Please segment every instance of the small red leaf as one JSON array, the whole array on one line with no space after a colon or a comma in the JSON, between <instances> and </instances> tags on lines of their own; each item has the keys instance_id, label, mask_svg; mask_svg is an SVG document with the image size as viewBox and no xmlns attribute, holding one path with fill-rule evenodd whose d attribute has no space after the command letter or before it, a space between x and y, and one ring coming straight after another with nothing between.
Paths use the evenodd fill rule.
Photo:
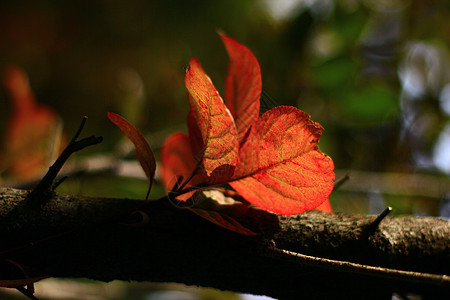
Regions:
<instances>
[{"instance_id":1,"label":"small red leaf","mask_svg":"<svg viewBox=\"0 0 450 300\"><path fill-rule=\"evenodd\" d=\"M190 60L190 67L185 76L185 83L190 95L189 99L191 108L190 118L196 121L198 132L193 134L201 135L203 148L201 152L203 170L210 181L215 183L226 182L232 175L238 159L238 144L236 128L230 112L226 107L216 89L196 58Z\"/></svg>"},{"instance_id":2,"label":"small red leaf","mask_svg":"<svg viewBox=\"0 0 450 300\"><path fill-rule=\"evenodd\" d=\"M321 211L327 213L332 213L333 211L331 204L328 198L327 200L317 207L316 210Z\"/></svg>"},{"instance_id":3,"label":"small red leaf","mask_svg":"<svg viewBox=\"0 0 450 300\"><path fill-rule=\"evenodd\" d=\"M316 145L323 129L319 124L311 121L309 115L293 107L281 106L272 109L263 114L253 126L247 139L240 150L240 161L237 167L236 172L230 185L244 197L249 202L265 210L280 214L288 215L297 214L316 208L326 200L333 189L334 165L332 160L318 150Z\"/></svg>"},{"instance_id":4,"label":"small red leaf","mask_svg":"<svg viewBox=\"0 0 450 300\"><path fill-rule=\"evenodd\" d=\"M189 178L196 167L197 163L192 152L188 136L183 133L175 133L168 137L161 148L161 178L167 190L171 191L180 176L183 176L183 181ZM199 174L197 174L188 182L187 187L204 182L208 180ZM193 195L193 191L176 197L177 200L185 201Z\"/></svg>"},{"instance_id":5,"label":"small red leaf","mask_svg":"<svg viewBox=\"0 0 450 300\"><path fill-rule=\"evenodd\" d=\"M189 142L189 139L187 135L183 133L176 133L169 136L165 141L161 149L161 179L167 190L171 190L176 183L179 177L182 176L185 180L189 177L195 168L195 164Z\"/></svg>"},{"instance_id":6,"label":"small red leaf","mask_svg":"<svg viewBox=\"0 0 450 300\"><path fill-rule=\"evenodd\" d=\"M189 210L199 216L217 225L229 230L239 233L243 235L250 236L258 235L258 234L246 228L230 216L214 211L206 210L198 208L186 208Z\"/></svg>"},{"instance_id":7,"label":"small red leaf","mask_svg":"<svg viewBox=\"0 0 450 300\"><path fill-rule=\"evenodd\" d=\"M230 110L235 120L240 143L242 141L251 125L258 119L260 107L260 99L262 87L260 67L256 58L248 48L227 36L220 32L219 34L227 50L230 60L225 86L225 103Z\"/></svg>"},{"instance_id":8,"label":"small red leaf","mask_svg":"<svg viewBox=\"0 0 450 300\"><path fill-rule=\"evenodd\" d=\"M185 208L201 217L219 226L246 236L252 236L260 234L253 231L247 228L235 219L245 214L249 208L249 204L245 204L227 196L218 190L199 191L195 195L195 207L187 207Z\"/></svg>"},{"instance_id":9,"label":"small red leaf","mask_svg":"<svg viewBox=\"0 0 450 300\"><path fill-rule=\"evenodd\" d=\"M146 140L138 130L126 120L122 117L114 113L108 112L108 116L111 121L118 126L121 131L126 135L131 142L135 145L137 158L141 165L146 175L150 180L150 189L152 184L155 173L156 168L156 164L154 156L152 151Z\"/></svg>"}]
</instances>

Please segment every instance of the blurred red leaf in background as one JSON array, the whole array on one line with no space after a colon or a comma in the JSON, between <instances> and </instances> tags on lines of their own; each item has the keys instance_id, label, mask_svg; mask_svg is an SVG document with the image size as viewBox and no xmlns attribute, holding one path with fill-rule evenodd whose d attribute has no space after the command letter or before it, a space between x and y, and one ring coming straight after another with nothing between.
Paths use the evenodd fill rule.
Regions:
<instances>
[{"instance_id":1,"label":"blurred red leaf in background","mask_svg":"<svg viewBox=\"0 0 450 300\"><path fill-rule=\"evenodd\" d=\"M8 66L4 72L3 81L6 88L9 94L12 106L11 113L7 128L6 136L4 140L4 153L2 159L2 167L11 178L16 180L23 181L34 179L42 175L56 158L60 151L62 144L63 137L62 130L62 122L56 112L50 107L37 102L29 85L26 73L20 68L16 66Z\"/></svg>"}]
</instances>

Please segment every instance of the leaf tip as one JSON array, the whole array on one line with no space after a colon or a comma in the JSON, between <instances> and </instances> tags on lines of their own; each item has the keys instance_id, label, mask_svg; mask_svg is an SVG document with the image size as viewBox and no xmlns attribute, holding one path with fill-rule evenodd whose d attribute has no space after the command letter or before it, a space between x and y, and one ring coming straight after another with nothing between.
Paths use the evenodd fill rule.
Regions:
<instances>
[{"instance_id":1,"label":"leaf tip","mask_svg":"<svg viewBox=\"0 0 450 300\"><path fill-rule=\"evenodd\" d=\"M119 115L116 114L112 112L107 112L107 115L110 120L110 121L114 123L114 120L117 120L119 116Z\"/></svg>"}]
</instances>

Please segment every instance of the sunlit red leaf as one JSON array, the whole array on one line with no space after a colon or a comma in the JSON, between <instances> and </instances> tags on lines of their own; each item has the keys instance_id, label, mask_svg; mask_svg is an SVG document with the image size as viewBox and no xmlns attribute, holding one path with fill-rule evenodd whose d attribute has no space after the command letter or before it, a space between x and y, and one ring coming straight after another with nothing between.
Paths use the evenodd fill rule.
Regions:
<instances>
[{"instance_id":1,"label":"sunlit red leaf","mask_svg":"<svg viewBox=\"0 0 450 300\"><path fill-rule=\"evenodd\" d=\"M333 188L334 170L333 161L318 150L317 143L323 129L318 123L312 122L307 114L293 107L277 107L258 117L260 107L259 102L261 94L261 81L259 65L252 53L244 46L222 34L220 34L230 57L229 71L226 82L226 102L232 112L228 111L211 81L195 58L191 60L190 67L185 76L185 82L188 90L191 111L188 116L189 138L185 137L183 143L176 146L187 147L189 140L192 157L200 157L203 170L202 176L207 179L209 184L228 183L247 201L264 210L286 215L295 214L314 209L330 210L328 197ZM196 213L218 224L224 223L233 228L232 222L223 218L223 211L219 216L211 214L208 209L196 207L204 211Z\"/></svg>"},{"instance_id":2,"label":"sunlit red leaf","mask_svg":"<svg viewBox=\"0 0 450 300\"><path fill-rule=\"evenodd\" d=\"M253 122L257 120L259 115L261 90L262 90L261 75L259 63L253 54L248 48L232 39L220 32L219 34L227 50L230 60L225 86L225 103L230 110L234 118L236 125L239 138L239 142L241 142Z\"/></svg>"},{"instance_id":3,"label":"sunlit red leaf","mask_svg":"<svg viewBox=\"0 0 450 300\"><path fill-rule=\"evenodd\" d=\"M161 178L167 190L171 191L180 176L183 176L183 181L189 178L191 174L194 170L197 164L197 163L191 149L189 138L185 133L175 133L168 137L164 143L161 150ZM197 174L188 183L187 187L204 182L207 178L202 177L201 174ZM193 191L179 196L175 199L184 201L193 196Z\"/></svg>"},{"instance_id":4,"label":"sunlit red leaf","mask_svg":"<svg viewBox=\"0 0 450 300\"><path fill-rule=\"evenodd\" d=\"M316 145L323 129L319 124L311 121L309 115L293 107L281 106L272 109L263 114L254 125L247 139L240 150L240 160L236 172L230 185L244 197L249 202L265 210L280 214L288 215L301 213L305 210L311 210L317 207L327 199L333 188L334 168L333 160L319 151Z\"/></svg>"},{"instance_id":5,"label":"sunlit red leaf","mask_svg":"<svg viewBox=\"0 0 450 300\"><path fill-rule=\"evenodd\" d=\"M56 112L52 108L36 102L34 95L28 83L27 77L24 71L15 66L10 66L5 70L4 77L4 84L10 96L12 107L11 115L9 120L5 142L5 154L3 158L5 166L10 176L19 180L25 180L34 178L42 175L48 168L59 153L61 147L62 133L62 123Z\"/></svg>"},{"instance_id":6,"label":"sunlit red leaf","mask_svg":"<svg viewBox=\"0 0 450 300\"><path fill-rule=\"evenodd\" d=\"M185 83L190 95L189 99L191 107L191 118L195 120L200 134L202 138L202 144L203 148L201 153L203 170L211 182L226 182L232 175L238 159L238 144L236 128L230 112L226 107L216 89L196 58L190 60L190 67L185 76Z\"/></svg>"},{"instance_id":7,"label":"sunlit red leaf","mask_svg":"<svg viewBox=\"0 0 450 300\"><path fill-rule=\"evenodd\" d=\"M114 113L108 112L108 116L111 121L119 127L119 128L128 138L134 145L136 149L136 154L137 158L141 165L146 175L150 180L150 188L155 174L156 164L154 156L152 151L146 140L138 130L126 120L120 116Z\"/></svg>"}]
</instances>

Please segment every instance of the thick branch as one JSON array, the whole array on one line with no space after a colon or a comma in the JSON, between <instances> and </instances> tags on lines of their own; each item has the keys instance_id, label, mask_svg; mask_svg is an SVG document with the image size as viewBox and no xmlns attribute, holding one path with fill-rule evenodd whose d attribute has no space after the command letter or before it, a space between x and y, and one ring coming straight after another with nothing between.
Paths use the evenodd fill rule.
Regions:
<instances>
[{"instance_id":1,"label":"thick branch","mask_svg":"<svg viewBox=\"0 0 450 300\"><path fill-rule=\"evenodd\" d=\"M11 260L22 265L30 277L50 276L59 277L85 277L105 281L113 279L164 282L176 282L271 296L284 299L317 298L344 295L351 297L376 298L397 291L442 296L450 292L450 222L436 218L400 217L386 217L373 232L366 230L376 217L312 212L290 217L275 217L277 223L265 236L249 237L239 235L216 226L183 209L176 209L165 201L152 201L141 211L149 218L146 224L141 223L143 214L129 214L143 202L124 199L97 199L56 195L39 208L29 206L25 191L2 188L0 192L0 280L23 279L23 272L6 260ZM248 217L247 222L260 225L274 219L256 210Z\"/></svg>"}]
</instances>

